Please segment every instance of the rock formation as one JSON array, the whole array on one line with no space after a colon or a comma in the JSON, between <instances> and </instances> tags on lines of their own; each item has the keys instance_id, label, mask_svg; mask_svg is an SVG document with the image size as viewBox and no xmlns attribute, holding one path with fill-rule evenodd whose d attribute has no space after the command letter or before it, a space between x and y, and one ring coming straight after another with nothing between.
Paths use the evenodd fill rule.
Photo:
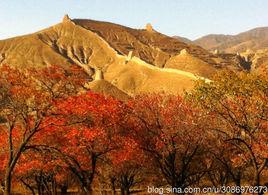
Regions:
<instances>
[{"instance_id":1,"label":"rock formation","mask_svg":"<svg viewBox=\"0 0 268 195\"><path fill-rule=\"evenodd\" d=\"M129 51L128 55L126 59L126 62L124 63L127 63L131 60L133 56L131 55L133 55L133 51Z\"/></svg>"},{"instance_id":2,"label":"rock formation","mask_svg":"<svg viewBox=\"0 0 268 195\"><path fill-rule=\"evenodd\" d=\"M219 50L217 49L215 49L213 53L214 54L216 55L219 54Z\"/></svg>"},{"instance_id":3,"label":"rock formation","mask_svg":"<svg viewBox=\"0 0 268 195\"><path fill-rule=\"evenodd\" d=\"M98 69L96 69L95 72L95 80L94 78L95 82L97 80L103 80L104 78L102 70Z\"/></svg>"},{"instance_id":4,"label":"rock formation","mask_svg":"<svg viewBox=\"0 0 268 195\"><path fill-rule=\"evenodd\" d=\"M0 63L4 61L5 57L5 54L3 53L1 54L0 55Z\"/></svg>"},{"instance_id":5,"label":"rock formation","mask_svg":"<svg viewBox=\"0 0 268 195\"><path fill-rule=\"evenodd\" d=\"M180 55L187 55L188 53L189 52L185 49L183 49L180 51Z\"/></svg>"},{"instance_id":6,"label":"rock formation","mask_svg":"<svg viewBox=\"0 0 268 195\"><path fill-rule=\"evenodd\" d=\"M147 23L146 26L146 31L151 32L155 31L154 30L151 24L149 23Z\"/></svg>"},{"instance_id":7,"label":"rock formation","mask_svg":"<svg viewBox=\"0 0 268 195\"><path fill-rule=\"evenodd\" d=\"M62 22L65 23L66 22L70 22L71 20L69 16L68 15L67 13L66 15L64 15Z\"/></svg>"}]
</instances>

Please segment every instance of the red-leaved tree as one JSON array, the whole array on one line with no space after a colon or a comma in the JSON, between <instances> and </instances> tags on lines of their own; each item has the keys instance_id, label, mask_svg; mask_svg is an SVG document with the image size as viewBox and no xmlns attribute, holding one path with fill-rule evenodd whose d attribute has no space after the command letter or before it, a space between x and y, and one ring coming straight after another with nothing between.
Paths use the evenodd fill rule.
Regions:
<instances>
[{"instance_id":1,"label":"red-leaved tree","mask_svg":"<svg viewBox=\"0 0 268 195\"><path fill-rule=\"evenodd\" d=\"M3 176L3 180L1 181L4 190L4 194L11 194L11 184L13 171L22 155L26 150L31 148L37 134L40 133L51 124L48 120L44 120L54 111L54 102L63 99L72 94L76 94L79 88L82 88L84 81L83 73L76 71L72 72L61 67L53 66L39 70L31 69L19 69L4 65L0 67L0 117L1 121L0 128L0 132L2 141L0 147L0 155L3 161L0 172Z\"/></svg>"},{"instance_id":2,"label":"red-leaved tree","mask_svg":"<svg viewBox=\"0 0 268 195\"><path fill-rule=\"evenodd\" d=\"M154 94L150 95L144 95L137 97L129 103L133 110L132 116L130 120L140 146L151 159L151 164L158 168L159 172L170 186L183 189L198 182L205 174L207 170L207 166L204 160L206 140L204 128L205 129L202 116L200 112L192 108L191 104L186 102L179 96L163 94Z\"/></svg>"}]
</instances>

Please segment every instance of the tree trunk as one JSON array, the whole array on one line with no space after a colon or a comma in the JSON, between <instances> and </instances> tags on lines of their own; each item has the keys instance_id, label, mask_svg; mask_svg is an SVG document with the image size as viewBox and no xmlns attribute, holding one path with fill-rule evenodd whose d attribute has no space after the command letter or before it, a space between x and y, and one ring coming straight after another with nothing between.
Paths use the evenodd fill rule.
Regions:
<instances>
[{"instance_id":1,"label":"tree trunk","mask_svg":"<svg viewBox=\"0 0 268 195\"><path fill-rule=\"evenodd\" d=\"M92 194L91 182L84 182L82 188L83 194L87 194L88 195Z\"/></svg>"},{"instance_id":2,"label":"tree trunk","mask_svg":"<svg viewBox=\"0 0 268 195\"><path fill-rule=\"evenodd\" d=\"M51 183L52 193L53 195L57 195L57 184L55 179L53 176Z\"/></svg>"},{"instance_id":3,"label":"tree trunk","mask_svg":"<svg viewBox=\"0 0 268 195\"><path fill-rule=\"evenodd\" d=\"M124 195L126 195L125 190L125 188L123 187L121 187L121 193L119 194Z\"/></svg>"},{"instance_id":4,"label":"tree trunk","mask_svg":"<svg viewBox=\"0 0 268 195\"><path fill-rule=\"evenodd\" d=\"M116 195L116 191L115 187L112 187L112 195Z\"/></svg>"},{"instance_id":5,"label":"tree trunk","mask_svg":"<svg viewBox=\"0 0 268 195\"><path fill-rule=\"evenodd\" d=\"M115 183L115 179L111 179L112 191L112 195L116 195L116 190Z\"/></svg>"},{"instance_id":6,"label":"tree trunk","mask_svg":"<svg viewBox=\"0 0 268 195\"><path fill-rule=\"evenodd\" d=\"M130 195L130 187L126 186L122 186L121 189L121 195Z\"/></svg>"},{"instance_id":7,"label":"tree trunk","mask_svg":"<svg viewBox=\"0 0 268 195\"><path fill-rule=\"evenodd\" d=\"M63 195L67 194L68 186L66 185L62 185L60 189L61 190L60 194Z\"/></svg>"},{"instance_id":8,"label":"tree trunk","mask_svg":"<svg viewBox=\"0 0 268 195\"><path fill-rule=\"evenodd\" d=\"M89 192L89 190L88 190L86 185L85 184L82 188L83 193L88 194Z\"/></svg>"},{"instance_id":9,"label":"tree trunk","mask_svg":"<svg viewBox=\"0 0 268 195\"><path fill-rule=\"evenodd\" d=\"M260 184L260 177L258 173L256 173L254 177L254 186L259 186Z\"/></svg>"},{"instance_id":10,"label":"tree trunk","mask_svg":"<svg viewBox=\"0 0 268 195\"><path fill-rule=\"evenodd\" d=\"M256 169L254 176L254 182L253 186L260 186L260 174ZM258 195L262 195L265 193L258 191Z\"/></svg>"},{"instance_id":11,"label":"tree trunk","mask_svg":"<svg viewBox=\"0 0 268 195\"><path fill-rule=\"evenodd\" d=\"M11 189L12 173L15 167L17 162L19 159L21 155L23 150L30 139L34 134L35 133L32 133L27 137L25 141L21 143L21 144L18 148L17 152L15 154L13 151L13 146L11 134L12 132L10 129L9 138L10 146L9 151L10 149L9 160L8 166L6 169L4 185L4 195L10 195L11 193Z\"/></svg>"},{"instance_id":12,"label":"tree trunk","mask_svg":"<svg viewBox=\"0 0 268 195\"><path fill-rule=\"evenodd\" d=\"M32 195L35 195L36 194L34 189L30 184L26 184L28 183L26 182L22 179L20 180L25 187L31 191Z\"/></svg>"},{"instance_id":13,"label":"tree trunk","mask_svg":"<svg viewBox=\"0 0 268 195\"><path fill-rule=\"evenodd\" d=\"M242 179L238 178L234 181L237 188L238 186L239 188L240 190L241 188L240 189L241 185L241 180ZM236 195L240 195L241 193L240 191L239 193L235 193Z\"/></svg>"},{"instance_id":14,"label":"tree trunk","mask_svg":"<svg viewBox=\"0 0 268 195\"><path fill-rule=\"evenodd\" d=\"M11 170L9 167L8 170L7 170L5 175L4 190L4 195L10 195L11 193L11 181L12 177L11 174Z\"/></svg>"},{"instance_id":15,"label":"tree trunk","mask_svg":"<svg viewBox=\"0 0 268 195\"><path fill-rule=\"evenodd\" d=\"M126 190L126 195L130 195L130 189L128 187Z\"/></svg>"}]
</instances>

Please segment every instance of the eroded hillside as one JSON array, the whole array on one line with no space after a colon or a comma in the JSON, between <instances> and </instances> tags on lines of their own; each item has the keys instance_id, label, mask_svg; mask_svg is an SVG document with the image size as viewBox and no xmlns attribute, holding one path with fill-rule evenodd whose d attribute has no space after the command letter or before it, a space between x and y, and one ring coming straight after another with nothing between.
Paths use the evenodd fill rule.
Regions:
<instances>
[{"instance_id":1,"label":"eroded hillside","mask_svg":"<svg viewBox=\"0 0 268 195\"><path fill-rule=\"evenodd\" d=\"M173 93L180 93L184 90L192 87L192 80L198 78L182 71L176 71L154 67L155 64L149 64L135 56L127 56L115 49L102 37L97 33L75 24L74 22L65 16L63 22L49 28L43 30L36 33L2 41L0 42L1 64L9 64L15 66L26 67L30 66L39 67L53 65L58 65L67 66L72 64L76 64L84 69L92 79L95 79L97 72L101 72L102 76L101 80L106 81L95 81L88 85L92 90L101 91L105 90L115 96L115 92L125 99L127 94L132 95L137 93L150 92L156 92L165 91ZM150 51L151 46L146 46ZM168 54L159 50L164 55Z\"/></svg>"},{"instance_id":2,"label":"eroded hillside","mask_svg":"<svg viewBox=\"0 0 268 195\"><path fill-rule=\"evenodd\" d=\"M199 46L187 44L174 38L169 37L160 33L156 31L152 28L140 29L134 29L111 23L106 22L102 22L91 20L75 19L74 22L79 25L96 33L102 37L116 50L121 54L127 55L131 51L133 51L133 55L140 58L145 61L160 67L164 66L166 62L171 56L179 54L182 49L186 49L191 54L212 65L216 64L211 58L216 57Z\"/></svg>"},{"instance_id":3,"label":"eroded hillside","mask_svg":"<svg viewBox=\"0 0 268 195\"><path fill-rule=\"evenodd\" d=\"M147 25L146 29L134 29L111 23L77 19L72 20L66 15L62 22L51 27L35 33L27 35L0 41L0 64L7 64L22 67L26 67L30 66L37 67L56 65L68 66L74 64L82 67L88 76L93 82L86 85L93 90L116 96L118 93L121 99L126 99L130 95L141 93L166 91L172 93L181 93L185 90L190 89L193 85L193 80L200 78L209 78L213 76L218 69L230 66L239 67L239 63L230 58L224 58L219 55L213 54L198 46L187 44L176 39L167 36L155 31L151 25Z\"/></svg>"}]
</instances>

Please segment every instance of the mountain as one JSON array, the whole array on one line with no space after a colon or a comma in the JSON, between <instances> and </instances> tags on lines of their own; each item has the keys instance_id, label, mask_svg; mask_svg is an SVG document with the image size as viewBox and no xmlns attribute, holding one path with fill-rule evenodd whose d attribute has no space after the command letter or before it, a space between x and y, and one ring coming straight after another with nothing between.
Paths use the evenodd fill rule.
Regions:
<instances>
[{"instance_id":1,"label":"mountain","mask_svg":"<svg viewBox=\"0 0 268 195\"><path fill-rule=\"evenodd\" d=\"M165 63L170 57L179 53L182 49L186 49L190 53L195 56L201 59L209 64L213 65L216 63L211 59L215 56L204 49L198 46L194 45L190 45L168 36L162 34L154 30L150 24L147 24L145 29L134 29L119 25L107 22L101 22L92 20L78 19L74 19L73 22L78 25L88 30L92 31L96 33L101 37L113 48L121 55L128 55L129 51L133 51L133 55L143 60L148 63L152 64L159 67L164 67Z\"/></svg>"},{"instance_id":2,"label":"mountain","mask_svg":"<svg viewBox=\"0 0 268 195\"><path fill-rule=\"evenodd\" d=\"M194 41L194 43L206 49L211 50L217 50L226 52L231 53L242 52L247 50L248 49L254 50L263 49L268 47L268 27L260 27L244 32L240 33L236 35L221 35L213 34L202 37Z\"/></svg>"},{"instance_id":3,"label":"mountain","mask_svg":"<svg viewBox=\"0 0 268 195\"><path fill-rule=\"evenodd\" d=\"M193 41L185 37L178 36L174 36L172 37L182 42L189 44L193 44Z\"/></svg>"},{"instance_id":4,"label":"mountain","mask_svg":"<svg viewBox=\"0 0 268 195\"><path fill-rule=\"evenodd\" d=\"M185 43L174 38L162 34L154 30L151 24L147 24L145 29L134 29L113 23L82 19L70 19L67 14L60 23L35 33L8 39L0 41L0 64L7 64L20 67L41 67L55 65L69 66L74 64L83 68L93 82L88 84L89 88L94 91L101 92L114 96L117 94L119 99L125 99L133 95L141 93L156 92L180 93L193 87L193 81L199 78L209 78L214 75L218 69L231 67L235 69L241 69L241 64L237 57L229 58L211 53L199 46Z\"/></svg>"}]
</instances>

